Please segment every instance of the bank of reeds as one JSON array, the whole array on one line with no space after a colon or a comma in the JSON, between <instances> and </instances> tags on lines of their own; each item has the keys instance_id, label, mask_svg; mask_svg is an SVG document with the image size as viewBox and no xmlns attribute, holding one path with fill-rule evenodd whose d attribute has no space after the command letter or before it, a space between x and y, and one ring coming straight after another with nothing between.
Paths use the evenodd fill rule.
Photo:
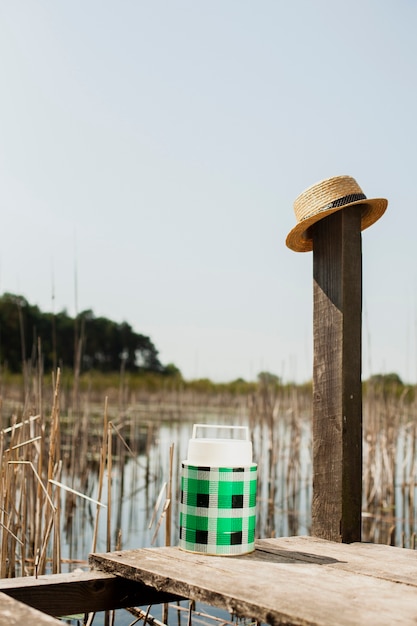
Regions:
<instances>
[{"instance_id":1,"label":"bank of reeds","mask_svg":"<svg viewBox=\"0 0 417 626\"><path fill-rule=\"evenodd\" d=\"M409 389L398 389L388 393L380 388L371 386L365 395L364 408L364 432L363 465L364 469L363 520L364 536L367 541L415 548L417 523L417 503L416 499L417 477L417 456L416 452L417 434L417 404Z\"/></svg>"},{"instance_id":2,"label":"bank of reeds","mask_svg":"<svg viewBox=\"0 0 417 626\"><path fill-rule=\"evenodd\" d=\"M83 551L84 558L96 548L100 520L105 529L105 550L124 545L121 534L123 497L138 490L146 492L146 517L150 519L155 497L163 481L160 467L167 471L173 457L154 459L159 427L163 422L170 425L173 441L179 437L176 424L197 422L241 422L249 425L259 472L257 533L261 536L308 534L310 525L311 486L311 390L305 387L285 386L263 382L243 391L223 389L214 394L206 389L186 389L180 381L177 387L161 384L160 389L130 388L127 378L99 390L104 394L100 403L95 385L79 385L76 400L59 372L47 385L39 375L27 380L24 394L2 382L0 446L1 450L0 575L4 577L58 572L78 564L76 553L62 557L62 543L80 542L84 528L74 527L74 520L83 502L84 524L93 527L93 541ZM364 395L363 540L415 547L416 533L417 405L409 390L403 393L389 392L374 386L366 389ZM175 502L178 498L178 473L174 469L172 542L177 531ZM179 466L181 458L176 456L174 465ZM136 513L131 509L128 516L133 519ZM117 477L117 490L113 484L113 477ZM128 479L125 469L129 465Z\"/></svg>"}]
</instances>

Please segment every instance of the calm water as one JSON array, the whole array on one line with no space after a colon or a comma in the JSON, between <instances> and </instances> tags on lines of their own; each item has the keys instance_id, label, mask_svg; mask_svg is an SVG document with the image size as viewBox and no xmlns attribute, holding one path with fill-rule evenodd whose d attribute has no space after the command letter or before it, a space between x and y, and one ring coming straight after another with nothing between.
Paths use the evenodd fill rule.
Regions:
<instances>
[{"instance_id":1,"label":"calm water","mask_svg":"<svg viewBox=\"0 0 417 626\"><path fill-rule=\"evenodd\" d=\"M169 457L171 444L174 452L172 480L172 546L178 542L178 507L181 463L187 456L188 441L192 435L192 423L167 423L151 425L151 430L143 433L141 449L134 457L127 453L124 460L117 459L113 461L111 481L111 506L112 550L120 540L123 549L165 544L165 527L163 523L155 537L156 524L149 528L157 500L165 483L169 481ZM257 505L258 513L257 534L262 536L300 534L308 534L310 521L311 486L310 432L307 421L300 426L298 449L294 450L293 432L287 425L279 425L277 435L278 442L274 450L270 450L270 438L266 426L257 426L252 433L254 440L254 460L258 465L258 492ZM98 506L79 497L69 497L74 505L68 514L68 494L63 492L63 516L66 520L63 553L64 558L83 561L91 550L95 518ZM71 483L74 489L94 499L98 497L98 472L90 469L87 485L78 483L64 473L62 479L65 484ZM96 552L106 551L107 509L101 508L99 513L100 523ZM107 474L103 486L102 503L108 506L108 479ZM163 508L164 495L157 514L157 520ZM241 420L239 425L246 425L246 420Z\"/></svg>"},{"instance_id":2,"label":"calm water","mask_svg":"<svg viewBox=\"0 0 417 626\"><path fill-rule=\"evenodd\" d=\"M171 510L172 522L171 545L177 545L179 529L179 513L178 509L181 461L186 459L188 442L192 434L193 421L138 421L133 419L133 426L120 430L121 437L115 437L114 449L116 453L111 476L111 550L165 545L165 522L156 533L156 525L163 508L165 491L157 511L155 523L149 527L157 500L165 483L169 480L169 453L173 444L172 503ZM250 424L247 417L229 419L198 414L195 421L221 424L248 425L253 441L254 460L258 465L257 536L267 537L310 534L312 481L310 424L308 419L296 418L290 415L274 421L272 430L267 424ZM84 562L92 549L94 523L98 506L79 497L73 498L63 493L64 544L62 548L63 558L71 559L70 570L77 566L87 568ZM412 433L405 427L400 429L395 443L394 484L393 498L396 504L395 534L398 546L404 533L409 537L415 529L416 512L413 495L414 485L405 488L404 477L413 470L415 460ZM365 505L364 528L377 534L371 539L386 542L386 533L392 524L392 509L384 525L383 513L368 510ZM92 463L86 479L81 483L64 473L61 481L96 500L98 491L98 463ZM96 552L105 552L107 548L107 509L101 508ZM133 622L133 617L124 611L117 611L115 625L126 626ZM384 446L378 452L380 459L372 460L372 466L384 468ZM109 486L107 474L103 486L102 502L107 505ZM369 445L364 445L364 460L371 454ZM228 619L228 615L211 609L210 613ZM152 614L158 618L161 609L153 607ZM95 624L103 624L103 616L96 616ZM122 442L122 438L128 441L132 454Z\"/></svg>"},{"instance_id":3,"label":"calm water","mask_svg":"<svg viewBox=\"0 0 417 626\"><path fill-rule=\"evenodd\" d=\"M136 453L130 454L117 436L118 454L113 461L111 481L111 550L119 545L124 549L165 545L166 537L164 520L157 532L157 523L161 515L165 498L164 491L152 528L150 523L155 513L155 506L165 483L169 481L169 463L170 449L173 444L172 499L171 518L172 522L171 545L178 544L179 526L179 496L181 463L187 456L188 441L192 435L193 422L167 422L141 424L137 433L119 431L124 439L130 435L129 445ZM258 465L257 536L309 534L311 491L310 430L307 422L298 422L295 430L285 421L275 425L275 437L273 443L266 425L257 425L252 430L254 460ZM71 560L68 569L77 567L87 568L84 562L91 551L97 505L63 491L62 502L64 531L62 557ZM96 465L89 470L87 481L63 474L62 482L94 499L98 497L98 469ZM107 548L107 509L100 508L96 552L105 552ZM133 617L125 611L116 611L116 625L125 626L133 621ZM248 425L248 419L223 419L219 417L214 420L218 424ZM108 476L106 475L102 492L102 503L108 505ZM211 607L209 613L227 620L230 616ZM213 417L200 415L196 421L213 424ZM98 615L93 623L103 624L103 615ZM160 607L153 607L152 614L158 618ZM218 435L224 437L224 432L220 431Z\"/></svg>"}]
</instances>

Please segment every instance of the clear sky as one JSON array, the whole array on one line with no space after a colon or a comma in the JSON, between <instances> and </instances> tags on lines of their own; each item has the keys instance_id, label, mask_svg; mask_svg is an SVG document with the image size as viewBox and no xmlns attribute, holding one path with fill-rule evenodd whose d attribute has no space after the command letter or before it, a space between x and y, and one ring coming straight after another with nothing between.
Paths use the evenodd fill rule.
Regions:
<instances>
[{"instance_id":1,"label":"clear sky","mask_svg":"<svg viewBox=\"0 0 417 626\"><path fill-rule=\"evenodd\" d=\"M368 197L385 197L390 201L385 215L363 234L363 376L395 371L407 382L417 381L417 36L417 3L413 0L111 0L0 0L0 292L19 293L45 311L67 310L70 315L91 308L96 315L130 323L135 331L151 336L163 363L175 362L186 378L208 377L216 381L253 378L265 369L287 380L306 381L312 376L312 253L294 253L285 246L286 235L295 224L292 201L307 187L324 178L342 174L354 176Z\"/></svg>"}]
</instances>

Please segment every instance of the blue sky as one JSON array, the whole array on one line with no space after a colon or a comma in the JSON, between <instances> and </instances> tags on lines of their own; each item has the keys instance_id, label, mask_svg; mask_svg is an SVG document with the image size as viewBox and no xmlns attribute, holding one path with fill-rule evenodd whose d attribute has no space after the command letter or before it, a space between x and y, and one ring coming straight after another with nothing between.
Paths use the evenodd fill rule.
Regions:
<instances>
[{"instance_id":1,"label":"blue sky","mask_svg":"<svg viewBox=\"0 0 417 626\"><path fill-rule=\"evenodd\" d=\"M0 292L20 293L46 311L65 309L72 315L87 308L116 321L128 321L136 331L151 336L164 363L175 362L186 378L209 377L214 380L253 379L264 369L290 380L307 381L312 375L312 253L294 253L285 247L285 237L294 224L293 201L305 188L324 178L345 173L356 178L368 197L388 197L388 210L381 220L363 233L363 375L395 371L407 382L417 381L416 170L417 123L417 3L410 0L292 0L153 1L127 0L2 0L0 6L0 198L2 220L0 244Z\"/></svg>"}]
</instances>

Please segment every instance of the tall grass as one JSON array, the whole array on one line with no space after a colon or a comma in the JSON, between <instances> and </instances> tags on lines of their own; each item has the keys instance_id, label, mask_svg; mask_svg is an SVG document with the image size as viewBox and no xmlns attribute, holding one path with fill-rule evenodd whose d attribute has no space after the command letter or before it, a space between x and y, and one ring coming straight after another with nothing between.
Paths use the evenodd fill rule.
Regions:
<instances>
[{"instance_id":1,"label":"tall grass","mask_svg":"<svg viewBox=\"0 0 417 626\"><path fill-rule=\"evenodd\" d=\"M1 577L59 572L77 562L77 555L62 556L63 540L72 545L82 540L83 527L74 528L75 518L83 503L83 525L92 527L92 542L83 552L84 558L97 548L99 529L105 526L105 549L110 550L123 545L124 537L120 536L126 493L140 490L145 496L146 510L143 514L149 519L163 479L160 467L170 478L168 498L172 503L172 529L168 528L165 543L175 543L178 493L178 467L184 450L170 448L165 457L156 458L160 425L169 423L173 440L179 440L180 424L196 422L244 423L249 425L259 474L257 534L264 537L288 534L308 534L310 530L311 485L311 390L305 387L261 383L242 389L221 388L214 390L202 384L188 387L181 381L140 386L125 377L78 380L76 398L68 378L59 372L50 381L38 372L27 374L22 388L14 380L1 378L0 483L1 500L0 521ZM417 405L409 390L386 390L374 386L366 389L364 395L363 540L415 547L416 527ZM130 510L128 516L132 520L137 512ZM107 505L107 512L97 502Z\"/></svg>"},{"instance_id":2,"label":"tall grass","mask_svg":"<svg viewBox=\"0 0 417 626\"><path fill-rule=\"evenodd\" d=\"M381 543L387 543L415 548L417 518L416 499L417 456L416 452L417 404L409 389L392 390L390 394L380 388L370 387L365 397L364 410L364 481L363 526L366 540Z\"/></svg>"}]
</instances>

